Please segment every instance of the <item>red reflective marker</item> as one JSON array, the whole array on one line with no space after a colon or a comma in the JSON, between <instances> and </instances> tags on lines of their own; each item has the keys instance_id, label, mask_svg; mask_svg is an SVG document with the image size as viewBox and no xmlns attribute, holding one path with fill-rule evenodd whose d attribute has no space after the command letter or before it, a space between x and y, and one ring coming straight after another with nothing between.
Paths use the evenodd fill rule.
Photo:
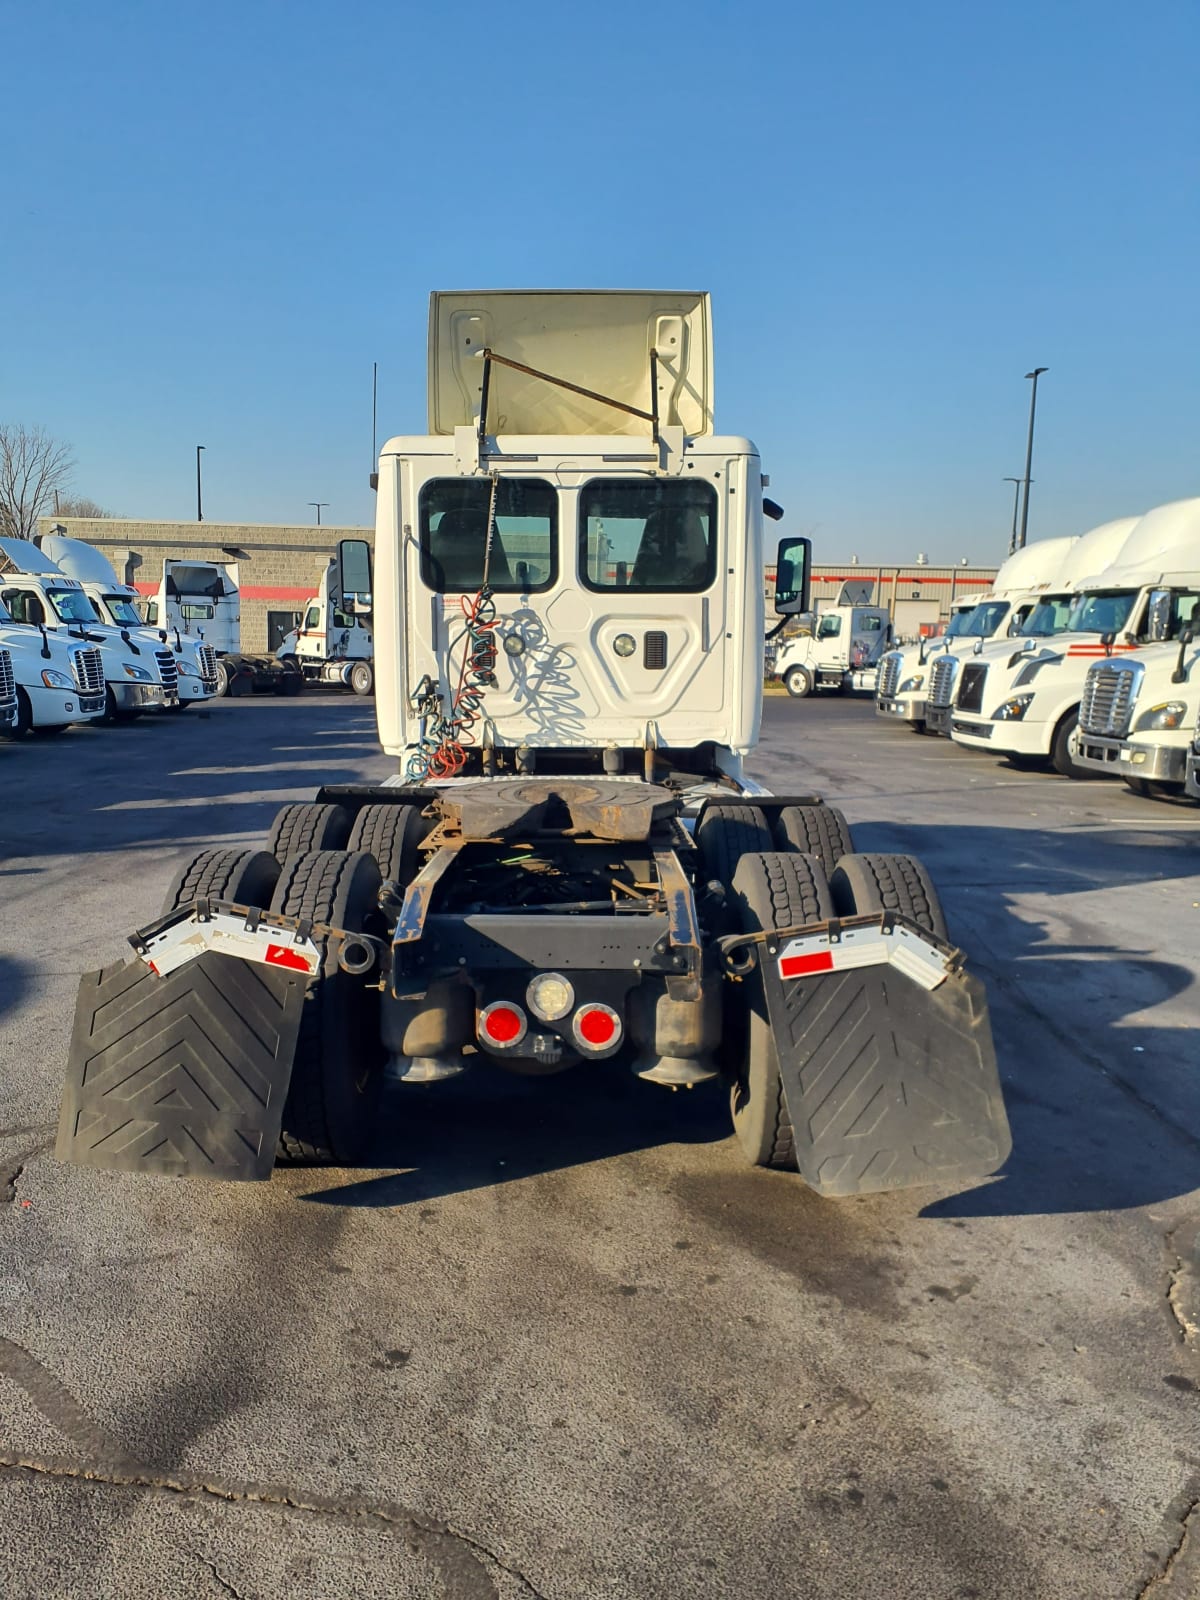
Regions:
<instances>
[{"instance_id":1,"label":"red reflective marker","mask_svg":"<svg viewBox=\"0 0 1200 1600\"><path fill-rule=\"evenodd\" d=\"M819 972L833 971L834 965L832 951L827 950L813 954L785 957L780 959L780 974L782 978L792 978Z\"/></svg>"},{"instance_id":2,"label":"red reflective marker","mask_svg":"<svg viewBox=\"0 0 1200 1600\"><path fill-rule=\"evenodd\" d=\"M275 944L268 944L265 957L265 963L308 973L312 970L310 959L287 946Z\"/></svg>"}]
</instances>

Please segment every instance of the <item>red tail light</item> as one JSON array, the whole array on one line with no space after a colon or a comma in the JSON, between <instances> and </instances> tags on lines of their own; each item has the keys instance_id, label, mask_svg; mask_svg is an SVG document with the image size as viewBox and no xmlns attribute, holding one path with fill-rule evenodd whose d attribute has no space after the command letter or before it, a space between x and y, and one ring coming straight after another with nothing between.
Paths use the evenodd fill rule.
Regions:
<instances>
[{"instance_id":1,"label":"red tail light","mask_svg":"<svg viewBox=\"0 0 1200 1600\"><path fill-rule=\"evenodd\" d=\"M609 1048L619 1040L622 1030L622 1024L618 1013L608 1006L598 1003L590 1003L583 1006L577 1011L573 1020L573 1031L578 1044L583 1050L600 1051Z\"/></svg>"},{"instance_id":2,"label":"red tail light","mask_svg":"<svg viewBox=\"0 0 1200 1600\"><path fill-rule=\"evenodd\" d=\"M522 1041L527 1031L527 1017L519 1006L507 1001L498 1001L487 1006L479 1012L477 1030L480 1041L494 1048L511 1048Z\"/></svg>"}]
</instances>

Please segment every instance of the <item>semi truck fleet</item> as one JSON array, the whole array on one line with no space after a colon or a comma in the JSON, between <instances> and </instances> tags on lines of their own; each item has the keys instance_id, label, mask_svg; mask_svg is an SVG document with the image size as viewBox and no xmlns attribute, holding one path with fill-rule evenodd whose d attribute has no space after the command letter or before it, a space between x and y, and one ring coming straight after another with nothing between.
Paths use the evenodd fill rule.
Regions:
<instances>
[{"instance_id":1,"label":"semi truck fleet","mask_svg":"<svg viewBox=\"0 0 1200 1600\"><path fill-rule=\"evenodd\" d=\"M160 710L178 702L178 670L172 652L157 639L138 641L129 628L101 623L80 581L68 576L31 541L3 537L0 541L0 597L14 621L61 637L68 645L72 639L97 648L102 667L100 710L107 721L127 721L148 710ZM89 702L98 688L89 679L87 687Z\"/></svg>"},{"instance_id":2,"label":"semi truck fleet","mask_svg":"<svg viewBox=\"0 0 1200 1600\"><path fill-rule=\"evenodd\" d=\"M157 921L133 933L131 960L86 975L80 986L58 1141L60 1157L89 1165L228 1178L267 1178L275 1161L351 1163L369 1155L384 1072L408 1094L437 1096L441 1082L464 1073L626 1070L670 1088L720 1080L747 1161L792 1169L825 1196L978 1179L999 1167L1010 1146L983 988L953 944L930 877L915 857L856 852L844 817L812 794L772 795L744 774L757 740L762 701L764 517L777 519L752 442L714 431L710 299L701 293L435 293L430 306L428 433L390 438L379 457L374 575L365 542L343 541L338 554L341 594L372 597L378 731L396 772L379 786L332 784L281 811L262 850L205 848L182 860ZM809 541L784 537L777 546L777 616L808 608Z\"/></svg>"},{"instance_id":3,"label":"semi truck fleet","mask_svg":"<svg viewBox=\"0 0 1200 1600\"><path fill-rule=\"evenodd\" d=\"M1051 539L1031 545L1010 555L997 572L991 592L954 608L946 632L936 640L922 640L919 645L889 652L881 658L876 687L876 709L880 716L905 722L916 733L929 731L930 699L939 713L932 731L947 732L945 709L950 706L959 660L988 641L1014 637L1056 577L1072 541L1068 539Z\"/></svg>"},{"instance_id":4,"label":"semi truck fleet","mask_svg":"<svg viewBox=\"0 0 1200 1600\"><path fill-rule=\"evenodd\" d=\"M951 737L967 747L991 750L1021 762L1050 765L1065 777L1086 777L1096 770L1078 758L1075 736L1088 668L1100 658L1123 657L1152 644L1179 638L1200 595L1200 498L1163 505L1138 518L1122 519L1092 531L1083 542L1091 571L1077 575L1071 585L1075 596L1065 629L1050 641L1027 641L1025 650L1004 658L965 663L957 687Z\"/></svg>"}]
</instances>

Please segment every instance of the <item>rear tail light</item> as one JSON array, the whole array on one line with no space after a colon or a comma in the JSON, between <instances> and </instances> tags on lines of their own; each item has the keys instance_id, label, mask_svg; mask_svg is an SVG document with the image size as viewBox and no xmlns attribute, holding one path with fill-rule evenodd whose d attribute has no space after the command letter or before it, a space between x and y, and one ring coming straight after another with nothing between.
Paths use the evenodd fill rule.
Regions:
<instances>
[{"instance_id":1,"label":"rear tail light","mask_svg":"<svg viewBox=\"0 0 1200 1600\"><path fill-rule=\"evenodd\" d=\"M519 1006L507 1001L496 1001L484 1008L478 1013L477 1030L480 1041L491 1048L502 1049L512 1048L520 1043L526 1035L528 1023L525 1013Z\"/></svg>"},{"instance_id":2,"label":"rear tail light","mask_svg":"<svg viewBox=\"0 0 1200 1600\"><path fill-rule=\"evenodd\" d=\"M573 1031L576 1042L582 1050L597 1052L608 1049L619 1041L622 1031L622 1023L619 1014L609 1006L598 1003L590 1003L581 1007L576 1013L573 1020Z\"/></svg>"}]
</instances>

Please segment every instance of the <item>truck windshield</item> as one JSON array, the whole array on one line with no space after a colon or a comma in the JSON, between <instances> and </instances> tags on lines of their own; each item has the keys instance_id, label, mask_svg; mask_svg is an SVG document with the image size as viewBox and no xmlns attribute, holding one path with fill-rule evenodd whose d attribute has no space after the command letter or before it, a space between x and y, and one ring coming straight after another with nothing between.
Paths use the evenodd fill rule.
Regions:
<instances>
[{"instance_id":1,"label":"truck windshield","mask_svg":"<svg viewBox=\"0 0 1200 1600\"><path fill-rule=\"evenodd\" d=\"M1047 637L1066 630L1073 600L1071 596L1048 596L1039 601L1020 630L1022 635L1028 637Z\"/></svg>"},{"instance_id":2,"label":"truck windshield","mask_svg":"<svg viewBox=\"0 0 1200 1600\"><path fill-rule=\"evenodd\" d=\"M590 481L581 489L579 505L579 561L582 580L590 590L625 588L664 593L696 593L710 588L716 576L717 494L712 485L693 481L647 479Z\"/></svg>"},{"instance_id":3,"label":"truck windshield","mask_svg":"<svg viewBox=\"0 0 1200 1600\"><path fill-rule=\"evenodd\" d=\"M81 589L55 589L49 588L45 591L46 596L60 620L64 622L76 622L84 624L94 624L97 619L97 613L92 603Z\"/></svg>"},{"instance_id":4,"label":"truck windshield","mask_svg":"<svg viewBox=\"0 0 1200 1600\"><path fill-rule=\"evenodd\" d=\"M422 486L419 499L421 581L437 593L477 591L483 586L492 483L485 479L435 479ZM557 576L557 495L553 486L544 480L499 478L496 489L495 524L490 553L486 558L488 586L499 593L527 593L549 589Z\"/></svg>"},{"instance_id":5,"label":"truck windshield","mask_svg":"<svg viewBox=\"0 0 1200 1600\"><path fill-rule=\"evenodd\" d=\"M1077 597L1072 607L1067 624L1067 631L1104 634L1110 632L1116 633L1123 629L1131 613L1136 596L1136 591L1110 591L1088 593Z\"/></svg>"},{"instance_id":6,"label":"truck windshield","mask_svg":"<svg viewBox=\"0 0 1200 1600\"><path fill-rule=\"evenodd\" d=\"M113 620L117 625L127 627L139 627L143 625L135 605L126 596L105 594L103 598Z\"/></svg>"},{"instance_id":7,"label":"truck windshield","mask_svg":"<svg viewBox=\"0 0 1200 1600\"><path fill-rule=\"evenodd\" d=\"M817 637L820 639L837 637L841 630L841 617L833 614L827 614L821 618L818 627Z\"/></svg>"},{"instance_id":8,"label":"truck windshield","mask_svg":"<svg viewBox=\"0 0 1200 1600\"><path fill-rule=\"evenodd\" d=\"M965 625L961 631L961 636L988 638L995 634L1010 608L1009 603L1005 601L994 601L980 604L970 612Z\"/></svg>"},{"instance_id":9,"label":"truck windshield","mask_svg":"<svg viewBox=\"0 0 1200 1600\"><path fill-rule=\"evenodd\" d=\"M963 637L967 632L970 619L973 615L976 608L968 610L958 610L953 613L944 632L944 637Z\"/></svg>"}]
</instances>

